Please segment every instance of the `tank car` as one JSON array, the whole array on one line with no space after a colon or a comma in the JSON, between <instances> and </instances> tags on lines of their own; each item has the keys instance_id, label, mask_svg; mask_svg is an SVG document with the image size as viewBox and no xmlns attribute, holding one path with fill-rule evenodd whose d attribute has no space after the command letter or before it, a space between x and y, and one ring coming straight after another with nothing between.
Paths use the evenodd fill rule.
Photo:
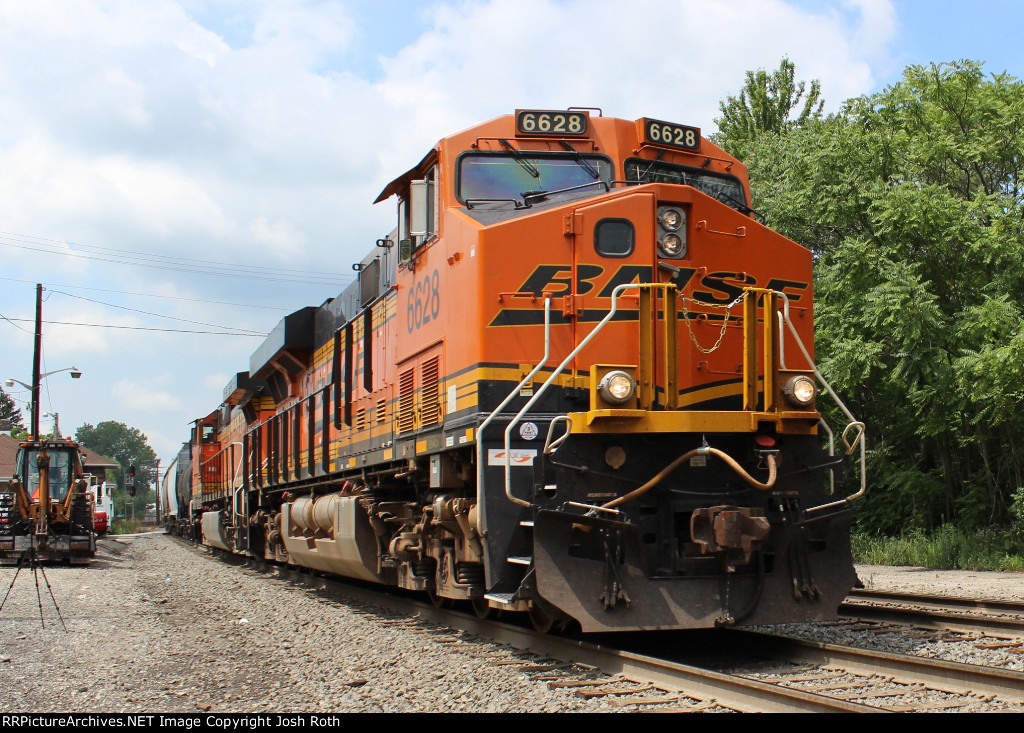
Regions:
<instances>
[{"instance_id":1,"label":"tank car","mask_svg":"<svg viewBox=\"0 0 1024 733\"><path fill-rule=\"evenodd\" d=\"M612 119L591 108L562 110L519 110L442 139L419 163L384 187L376 202L397 199L397 228L354 267L358 278L336 298L285 317L225 388L222 405L194 423L185 474L191 525L203 543L222 549L427 593L436 601L467 600L481 617L497 610L526 612L540 630L575 620L585 632L688 628L830 619L855 580L848 542L853 503L863 492L864 427L839 403L848 423L838 439L817 408L824 380L814 366L811 252L760 223L751 208L747 169L691 126L652 119ZM860 485L845 478L860 449Z\"/></svg>"}]
</instances>

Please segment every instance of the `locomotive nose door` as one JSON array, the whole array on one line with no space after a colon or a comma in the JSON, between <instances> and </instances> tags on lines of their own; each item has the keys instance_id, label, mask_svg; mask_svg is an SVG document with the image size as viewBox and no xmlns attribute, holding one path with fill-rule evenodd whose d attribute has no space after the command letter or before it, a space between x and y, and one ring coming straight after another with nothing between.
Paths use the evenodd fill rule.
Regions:
<instances>
[{"instance_id":1,"label":"locomotive nose door","mask_svg":"<svg viewBox=\"0 0 1024 733\"><path fill-rule=\"evenodd\" d=\"M639 192L575 209L566 225L572 236L575 294L567 297L563 312L573 323L576 344L588 335L612 308L612 293L617 286L630 283L648 283L656 281L656 247L655 238L656 198L651 192ZM577 357L574 368L583 372L595 364L635 364L639 362L637 290L628 290L619 298L617 316Z\"/></svg>"}]
</instances>

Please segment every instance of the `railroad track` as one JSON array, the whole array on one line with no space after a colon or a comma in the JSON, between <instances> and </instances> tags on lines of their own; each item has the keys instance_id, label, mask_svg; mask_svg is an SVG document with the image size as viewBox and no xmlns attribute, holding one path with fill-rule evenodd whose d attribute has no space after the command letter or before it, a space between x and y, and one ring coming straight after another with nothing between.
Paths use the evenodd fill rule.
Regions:
<instances>
[{"instance_id":1,"label":"railroad track","mask_svg":"<svg viewBox=\"0 0 1024 733\"><path fill-rule=\"evenodd\" d=\"M382 609L395 615L380 622L423 634L448 649L464 650L483 664L517 665L526 675L544 680L551 686L572 688L581 696L606 698L610 704L634 710L780 712L876 712L918 710L1024 710L1024 673L798 640L784 636L741 630L606 635L602 637L573 638L538 634L534 630L500 620L482 620L468 612L438 607L388 591L262 563L246 562L249 568L301 586L327 603L354 604L377 616ZM739 668L757 661L753 668L738 674L712 668L731 658ZM710 648L702 663L691 663L701 642Z\"/></svg>"},{"instance_id":2,"label":"railroad track","mask_svg":"<svg viewBox=\"0 0 1024 733\"><path fill-rule=\"evenodd\" d=\"M854 590L849 594L845 603L840 606L839 613L843 617L883 623L891 623L970 634L980 634L997 639L1018 638L1017 646L1024 647L1024 603L1016 602L880 591Z\"/></svg>"},{"instance_id":3,"label":"railroad track","mask_svg":"<svg viewBox=\"0 0 1024 733\"><path fill-rule=\"evenodd\" d=\"M993 703L1007 710L1024 711L1024 673L1010 670L804 640L778 634L736 629L726 632L739 636L739 647L747 654L767 658L785 659L797 669L770 674L776 683L836 695L844 699L864 701L891 711L990 710Z\"/></svg>"}]
</instances>

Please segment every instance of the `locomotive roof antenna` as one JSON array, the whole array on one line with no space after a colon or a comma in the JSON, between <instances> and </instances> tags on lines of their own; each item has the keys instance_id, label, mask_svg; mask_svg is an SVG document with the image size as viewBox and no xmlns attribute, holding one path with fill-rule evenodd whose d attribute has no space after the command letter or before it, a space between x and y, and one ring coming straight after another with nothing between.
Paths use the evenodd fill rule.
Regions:
<instances>
[{"instance_id":1,"label":"locomotive roof antenna","mask_svg":"<svg viewBox=\"0 0 1024 733\"><path fill-rule=\"evenodd\" d=\"M42 628L45 628L45 621L39 584L39 575L41 574L52 602L63 627L66 633L69 633L65 622L42 563L39 558L36 549L36 539L34 534L28 534L30 542L29 548L19 559L17 569L5 596L0 605L0 613L11 594L18 577L27 560L29 565L32 569L35 581L37 600Z\"/></svg>"}]
</instances>

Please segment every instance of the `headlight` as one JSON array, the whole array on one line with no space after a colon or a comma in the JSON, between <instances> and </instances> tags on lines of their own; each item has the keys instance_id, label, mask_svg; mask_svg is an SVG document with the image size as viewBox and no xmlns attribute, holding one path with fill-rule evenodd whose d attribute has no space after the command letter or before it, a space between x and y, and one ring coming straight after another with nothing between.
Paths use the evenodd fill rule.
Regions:
<instances>
[{"instance_id":1,"label":"headlight","mask_svg":"<svg viewBox=\"0 0 1024 733\"><path fill-rule=\"evenodd\" d=\"M683 252L683 243L681 239L678 235L669 233L662 237L659 244L664 255L670 257L677 257Z\"/></svg>"},{"instance_id":2,"label":"headlight","mask_svg":"<svg viewBox=\"0 0 1024 733\"><path fill-rule=\"evenodd\" d=\"M685 221L684 214L680 209L666 208L659 213L659 222L663 228L672 232L676 231L682 226Z\"/></svg>"},{"instance_id":3,"label":"headlight","mask_svg":"<svg viewBox=\"0 0 1024 733\"><path fill-rule=\"evenodd\" d=\"M635 382L628 373L621 371L611 371L602 378L598 386L598 392L605 401L614 404L622 404L628 401L635 394Z\"/></svg>"},{"instance_id":4,"label":"headlight","mask_svg":"<svg viewBox=\"0 0 1024 733\"><path fill-rule=\"evenodd\" d=\"M685 210L676 206L659 206L656 213L658 228L658 255L670 259L684 259L687 255L686 229L687 225L687 215Z\"/></svg>"},{"instance_id":5,"label":"headlight","mask_svg":"<svg viewBox=\"0 0 1024 733\"><path fill-rule=\"evenodd\" d=\"M814 382L810 377L803 375L799 375L791 378L786 384L783 391L788 401L795 406L800 407L805 407L811 404L815 396L816 390Z\"/></svg>"}]
</instances>

